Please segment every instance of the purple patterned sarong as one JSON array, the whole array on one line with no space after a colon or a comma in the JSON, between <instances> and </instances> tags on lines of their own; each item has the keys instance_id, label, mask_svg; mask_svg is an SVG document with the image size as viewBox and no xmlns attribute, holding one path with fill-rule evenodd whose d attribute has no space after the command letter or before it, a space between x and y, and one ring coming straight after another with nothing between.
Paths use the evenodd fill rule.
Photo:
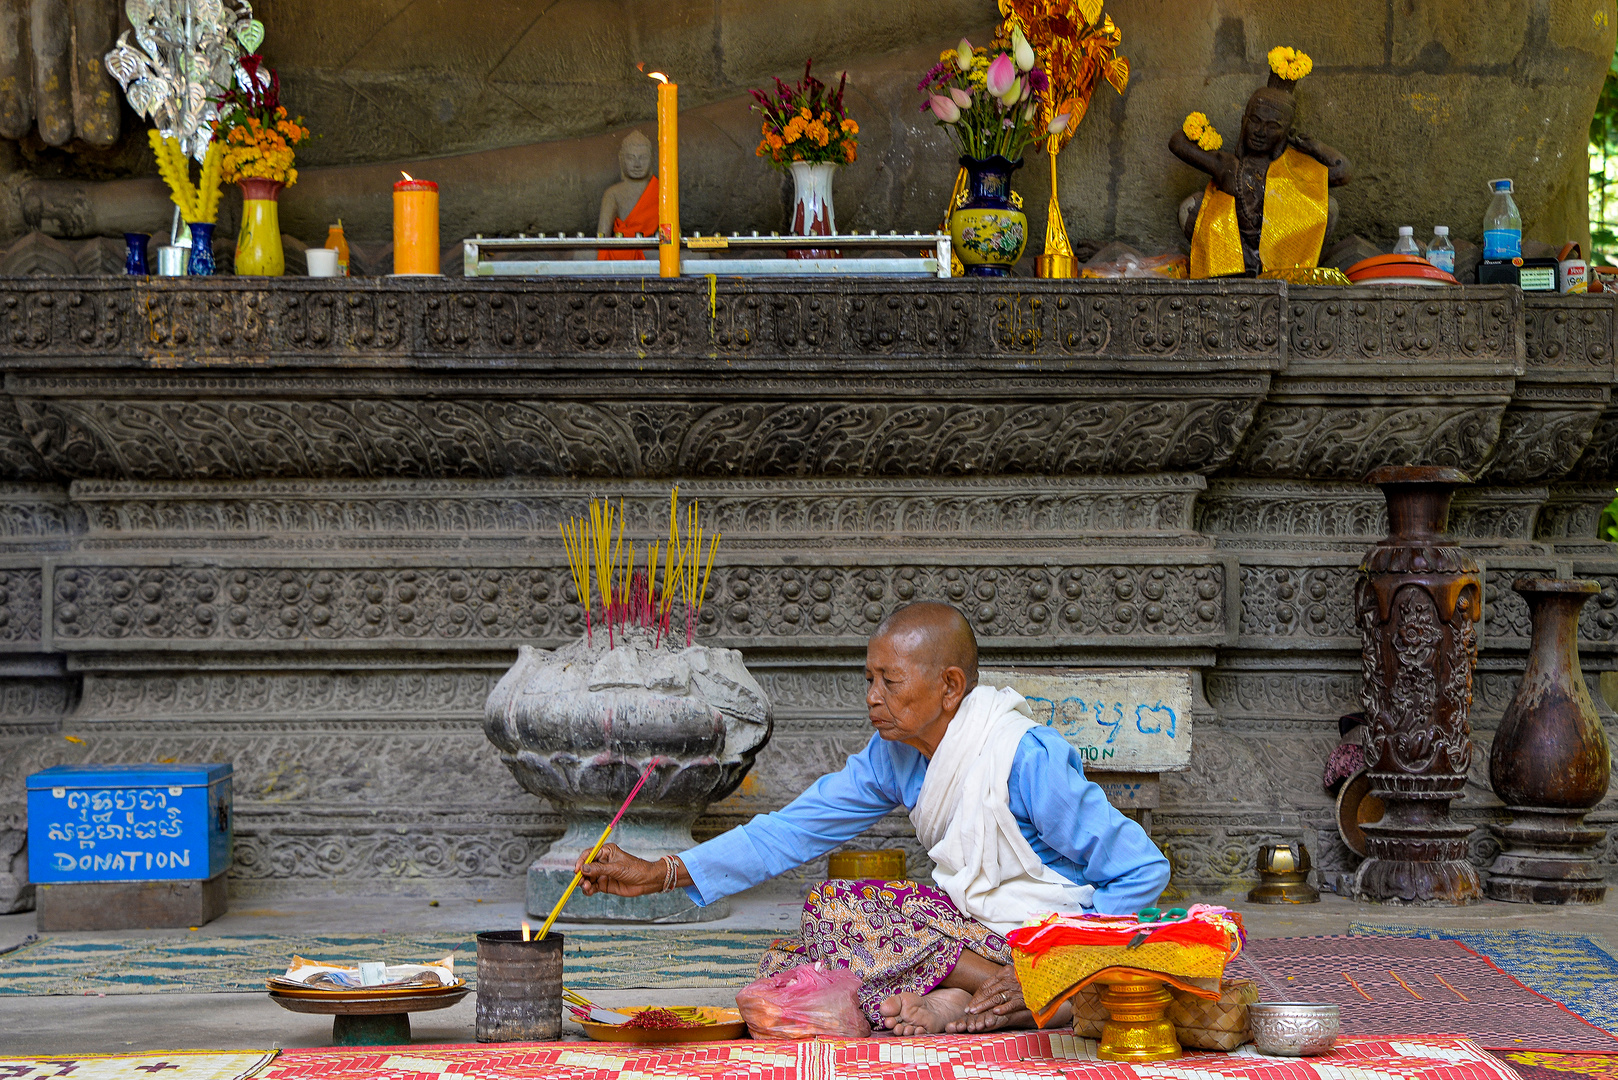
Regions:
<instances>
[{"instance_id":1,"label":"purple patterned sarong","mask_svg":"<svg viewBox=\"0 0 1618 1080\"><path fill-rule=\"evenodd\" d=\"M847 968L861 979L860 1006L874 1026L882 1027L878 1005L888 997L901 992L925 994L935 990L953 970L963 950L969 948L995 963L1011 963L1011 953L1005 938L960 912L943 890L909 881L829 879L812 889L805 903L799 937L777 940L760 960L759 977L769 977L802 963L822 961Z\"/></svg>"}]
</instances>

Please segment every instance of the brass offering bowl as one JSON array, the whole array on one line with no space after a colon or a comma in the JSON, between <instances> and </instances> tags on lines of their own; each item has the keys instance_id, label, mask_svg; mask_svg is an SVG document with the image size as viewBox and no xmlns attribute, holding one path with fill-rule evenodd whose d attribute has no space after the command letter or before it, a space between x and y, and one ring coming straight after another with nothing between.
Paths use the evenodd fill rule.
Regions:
<instances>
[{"instance_id":1,"label":"brass offering bowl","mask_svg":"<svg viewBox=\"0 0 1618 1080\"><path fill-rule=\"evenodd\" d=\"M1248 1006L1249 1024L1257 1050L1264 1055L1296 1057L1320 1055L1330 1051L1340 1030L1340 1008L1334 1004L1287 1002L1262 1002Z\"/></svg>"},{"instance_id":2,"label":"brass offering bowl","mask_svg":"<svg viewBox=\"0 0 1618 1080\"><path fill-rule=\"evenodd\" d=\"M1257 862L1261 883L1246 895L1250 903L1275 904L1320 902L1320 893L1309 885L1307 879L1311 868L1311 860L1306 848L1301 842L1295 841L1289 844L1265 844L1260 847Z\"/></svg>"},{"instance_id":3,"label":"brass offering bowl","mask_svg":"<svg viewBox=\"0 0 1618 1080\"><path fill-rule=\"evenodd\" d=\"M859 880L863 879L904 880L907 876L905 852L901 849L884 849L872 851L849 851L833 853L828 858L828 879L840 879Z\"/></svg>"},{"instance_id":4,"label":"brass offering bowl","mask_svg":"<svg viewBox=\"0 0 1618 1080\"><path fill-rule=\"evenodd\" d=\"M1094 983L1102 986L1099 1002L1108 1012L1109 1018L1103 1026L1098 1055L1101 1059L1133 1062L1175 1059L1183 1054L1173 1023L1166 1017L1166 1010L1174 999L1162 980L1139 971L1124 969L1107 969L1095 976Z\"/></svg>"}]
</instances>

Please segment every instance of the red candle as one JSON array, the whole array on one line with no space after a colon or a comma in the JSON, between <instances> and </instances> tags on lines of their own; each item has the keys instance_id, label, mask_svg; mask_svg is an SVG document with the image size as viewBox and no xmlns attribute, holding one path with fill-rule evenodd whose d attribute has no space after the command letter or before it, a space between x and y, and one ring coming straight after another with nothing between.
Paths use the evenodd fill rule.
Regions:
<instances>
[{"instance_id":1,"label":"red candle","mask_svg":"<svg viewBox=\"0 0 1618 1080\"><path fill-rule=\"evenodd\" d=\"M404 179L396 183L393 190L393 255L394 273L432 275L440 274L439 209L438 185L434 182L415 179L403 172Z\"/></svg>"}]
</instances>

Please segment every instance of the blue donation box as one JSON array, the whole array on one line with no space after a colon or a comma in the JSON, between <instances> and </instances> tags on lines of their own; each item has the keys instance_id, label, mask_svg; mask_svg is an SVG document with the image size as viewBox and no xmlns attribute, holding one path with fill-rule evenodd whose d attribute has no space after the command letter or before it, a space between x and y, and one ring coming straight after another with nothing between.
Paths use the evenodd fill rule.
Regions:
<instances>
[{"instance_id":1,"label":"blue donation box","mask_svg":"<svg viewBox=\"0 0 1618 1080\"><path fill-rule=\"evenodd\" d=\"M29 879L37 883L165 881L209 879L228 869L232 838L232 764L183 765L98 765L58 766L27 776Z\"/></svg>"}]
</instances>

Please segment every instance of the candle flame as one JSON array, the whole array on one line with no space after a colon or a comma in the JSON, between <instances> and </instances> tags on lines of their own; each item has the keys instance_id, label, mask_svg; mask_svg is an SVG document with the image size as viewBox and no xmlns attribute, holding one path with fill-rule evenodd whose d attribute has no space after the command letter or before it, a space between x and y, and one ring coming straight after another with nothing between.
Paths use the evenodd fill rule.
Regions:
<instances>
[{"instance_id":1,"label":"candle flame","mask_svg":"<svg viewBox=\"0 0 1618 1080\"><path fill-rule=\"evenodd\" d=\"M414 178L407 173L408 172L401 171L401 175L403 176L406 181L414 181Z\"/></svg>"},{"instance_id":2,"label":"candle flame","mask_svg":"<svg viewBox=\"0 0 1618 1080\"><path fill-rule=\"evenodd\" d=\"M661 83L668 83L668 79L666 75L660 72L654 72L647 73L649 78L655 79Z\"/></svg>"},{"instance_id":3,"label":"candle flame","mask_svg":"<svg viewBox=\"0 0 1618 1080\"><path fill-rule=\"evenodd\" d=\"M531 928L529 922L523 921L521 925L522 929L522 940L526 942L530 941L531 935Z\"/></svg>"}]
</instances>

